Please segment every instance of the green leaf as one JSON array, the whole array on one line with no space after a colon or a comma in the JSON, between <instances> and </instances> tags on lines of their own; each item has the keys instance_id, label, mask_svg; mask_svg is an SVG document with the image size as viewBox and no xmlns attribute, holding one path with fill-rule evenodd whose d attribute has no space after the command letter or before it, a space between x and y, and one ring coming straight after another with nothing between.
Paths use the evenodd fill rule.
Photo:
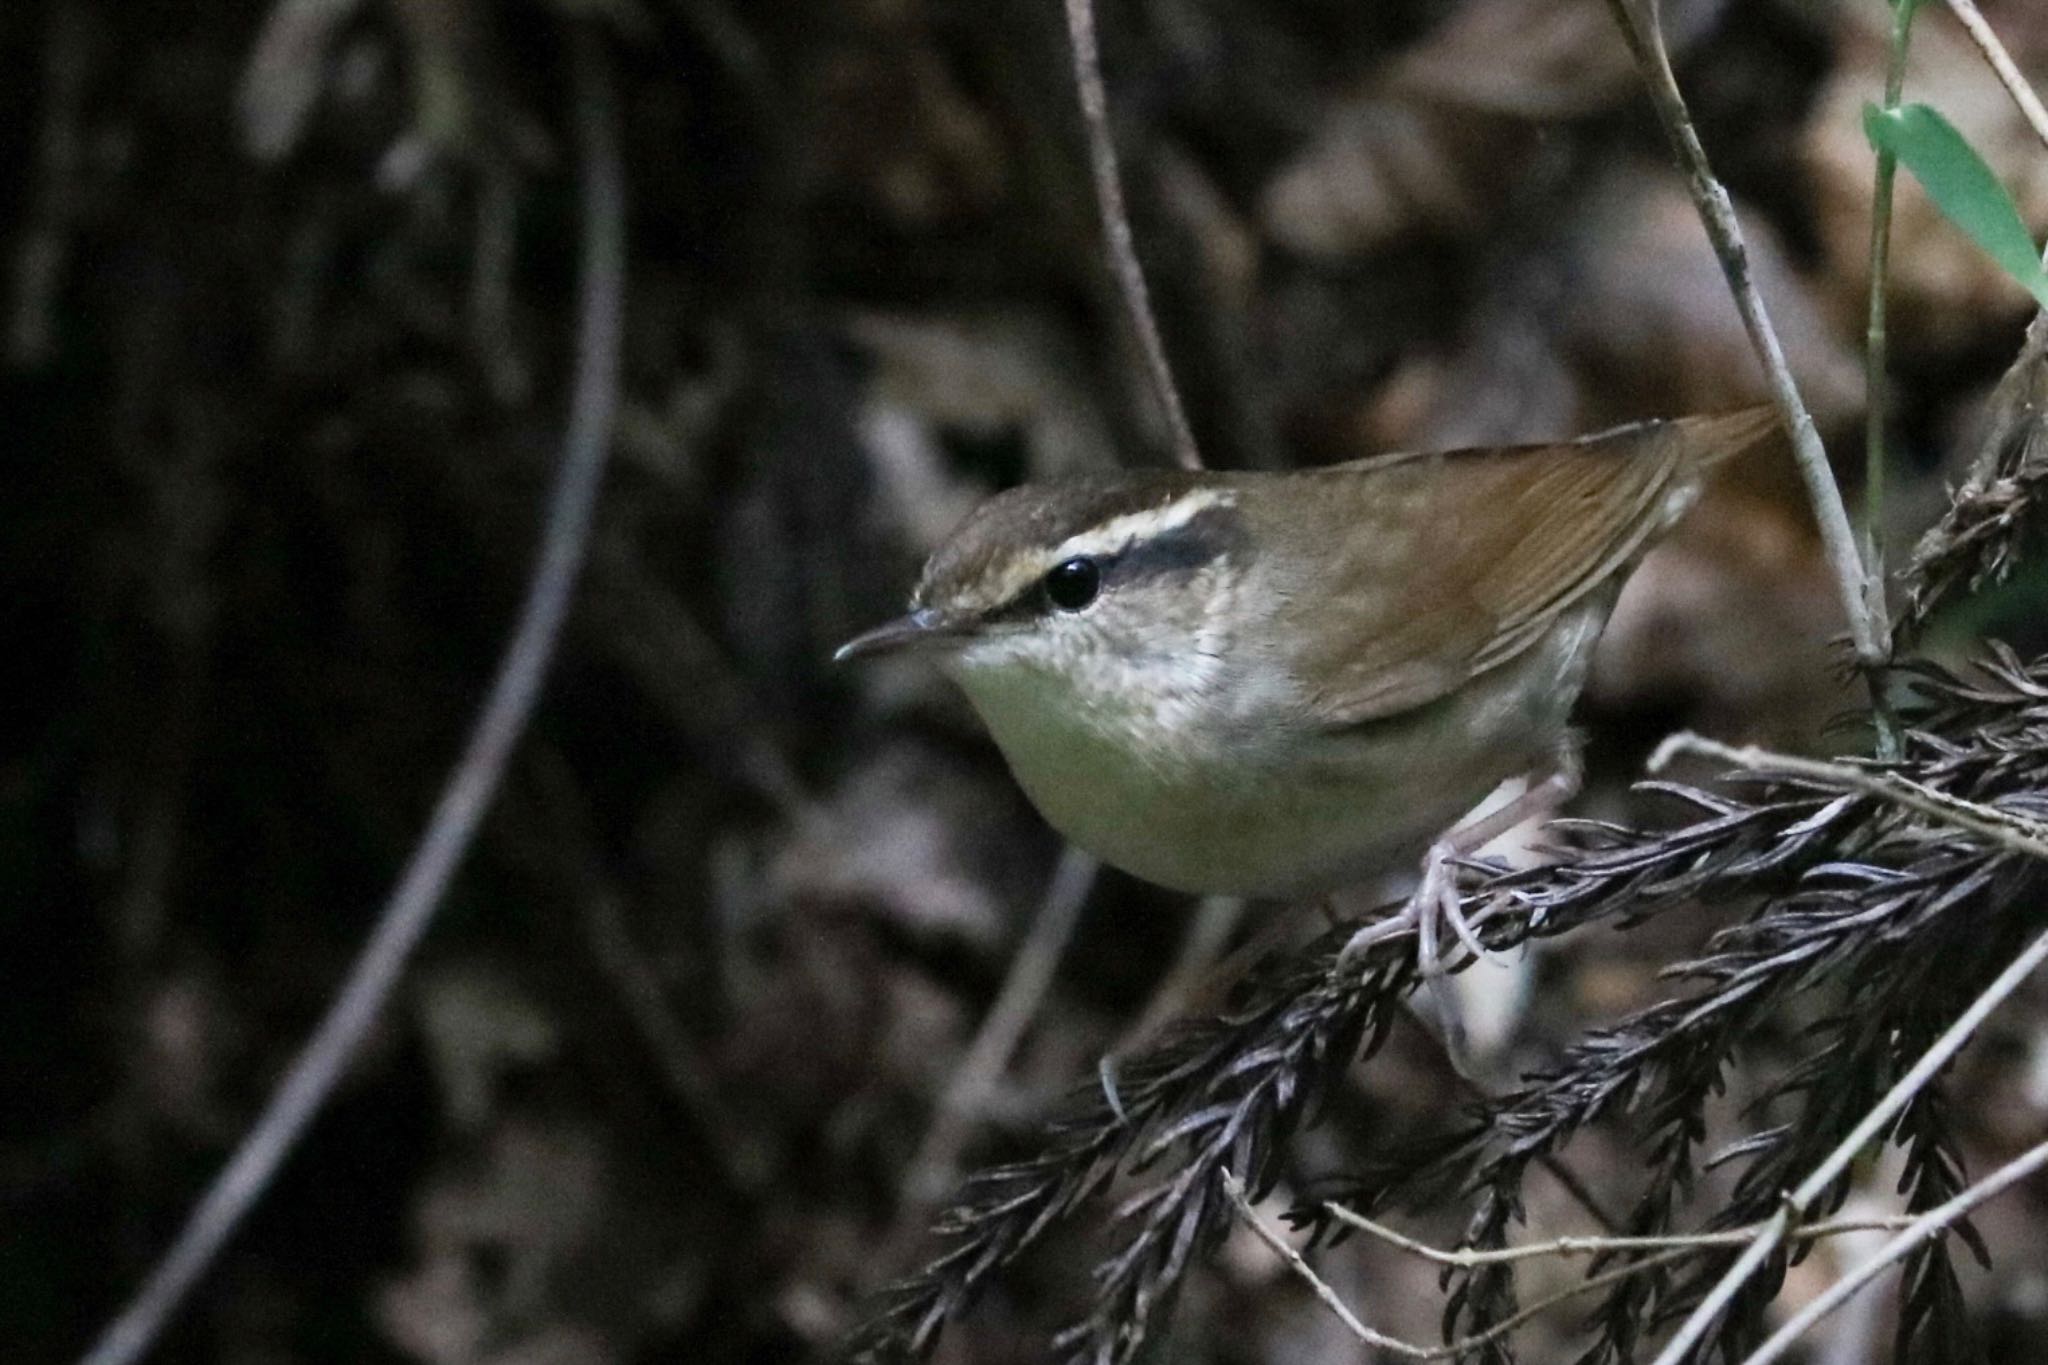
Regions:
<instances>
[{"instance_id":1,"label":"green leaf","mask_svg":"<svg viewBox=\"0 0 2048 1365\"><path fill-rule=\"evenodd\" d=\"M2048 308L2048 272L2043 269L2038 248L2009 194L1980 156L1942 115L1925 104L1908 104L1889 110L1867 104L1864 113L1865 133L1875 149L1892 154L1920 182L1937 208L2042 304Z\"/></svg>"}]
</instances>

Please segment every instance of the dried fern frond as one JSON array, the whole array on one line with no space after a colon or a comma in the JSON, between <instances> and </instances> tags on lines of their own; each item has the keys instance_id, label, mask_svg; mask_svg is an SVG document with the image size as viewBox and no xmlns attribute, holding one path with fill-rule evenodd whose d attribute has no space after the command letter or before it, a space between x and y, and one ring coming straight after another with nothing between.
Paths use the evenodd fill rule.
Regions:
<instances>
[{"instance_id":1,"label":"dried fern frond","mask_svg":"<svg viewBox=\"0 0 2048 1365\"><path fill-rule=\"evenodd\" d=\"M1341 975L1330 970L1345 935L1334 933L1312 951L1264 978L1247 1003L1225 1016L1190 1024L1120 1070L1112 1085L1085 1091L1047 1128L1043 1152L1031 1159L974 1175L934 1230L953 1244L940 1257L888 1293L880 1314L863 1328L851 1346L860 1359L923 1354L945 1319L965 1307L992 1274L1119 1171L1165 1170L1171 1174L1118 1211L1134 1230L1124 1250L1099 1270L1098 1311L1064 1342L1073 1359L1094 1358L1098 1343L1115 1342L1111 1358L1126 1359L1189 1265L1227 1223L1232 1208L1222 1172L1236 1171L1254 1191L1270 1183L1269 1160L1281 1141L1309 1115L1330 1079L1355 1058L1376 1051L1415 978L1413 954L1395 941L1380 945Z\"/></svg>"},{"instance_id":2,"label":"dried fern frond","mask_svg":"<svg viewBox=\"0 0 2048 1365\"><path fill-rule=\"evenodd\" d=\"M1945 516L1922 536L1903 576L1906 604L1900 623L1901 635L1917 634L1937 608L1958 595L2004 579L2018 559L2030 529L2041 515L2048 482L2048 312L2031 324L2021 353L2001 379L1988 403L1978 453L1963 486L1955 491Z\"/></svg>"},{"instance_id":3,"label":"dried fern frond","mask_svg":"<svg viewBox=\"0 0 2048 1365\"><path fill-rule=\"evenodd\" d=\"M1656 833L1582 822L1567 826L1580 844L1554 865L1511 873L1466 869L1466 906L1488 946L1503 947L1603 920L1628 923L1696 901L1751 903L1752 916L1714 937L1705 955L1668 971L1679 992L1570 1048L1554 1066L1475 1110L1463 1130L1423 1151L1392 1154L1342 1190L1364 1212L1469 1201L1468 1246L1500 1246L1519 1218L1525 1174L1591 1123L1628 1114L1651 1173L1627 1230L1663 1234L1699 1170L1705 1111L1740 1045L1790 998L1826 983L1835 1003L1815 1027L1813 1059L1782 1076L1766 1097L1799 1110L1797 1120L1761 1130L1732 1154L1742 1173L1716 1225L1733 1226L1774 1212L1779 1190L1836 1142L2039 922L2043 866L1986 836L1815 776L1745 774L1723 792L1646 783L1694 813L1689 823ZM1377 1048L1415 977L1412 945L1391 938L1340 969L1341 929L1259 978L1230 1016L1194 1023L1125 1069L1114 1094L1090 1093L1051 1127L1040 1156L976 1176L938 1228L952 1246L893 1293L854 1345L867 1358L921 1354L994 1272L1118 1172L1152 1174L1156 1183L1122 1207L1123 1246L1098 1269L1093 1311L1059 1340L1064 1359L1107 1364L1129 1360L1193 1263L1224 1233L1232 1213L1226 1169L1256 1191L1270 1185L1279 1143L1307 1120L1342 1068ZM1968 678L1927 664L1900 670L1915 692L1905 758L1888 768L1943 796L2013 813L2048 810L2048 668L1998 651ZM1596 1314L1589 1362L1628 1360L1642 1334L1695 1301L1726 1258L1715 1254L1682 1275L1663 1270L1621 1280ZM1938 1202L1962 1178L1937 1090L1928 1092L1897 1124L1914 1203ZM1515 1311L1510 1267L1489 1265L1449 1270L1446 1335L1485 1330ZM1958 1303L1941 1247L1916 1260L1902 1341L1941 1340ZM1738 1302L1728 1337L1744 1340L1777 1282L1766 1274ZM1321 1204L1297 1211L1298 1221L1330 1233ZM1510 1359L1503 1337L1484 1348L1494 1360Z\"/></svg>"}]
</instances>

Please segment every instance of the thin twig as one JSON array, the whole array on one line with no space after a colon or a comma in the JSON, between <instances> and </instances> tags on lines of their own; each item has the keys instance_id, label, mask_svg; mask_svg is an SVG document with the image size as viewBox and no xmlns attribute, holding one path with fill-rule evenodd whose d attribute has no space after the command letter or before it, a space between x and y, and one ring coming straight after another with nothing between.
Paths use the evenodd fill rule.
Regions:
<instances>
[{"instance_id":1,"label":"thin twig","mask_svg":"<svg viewBox=\"0 0 2048 1365\"><path fill-rule=\"evenodd\" d=\"M2032 130L2044 145L2048 145L2048 113L2003 44L1981 14L1973 0L1947 0L1947 4L2018 107Z\"/></svg>"},{"instance_id":2,"label":"thin twig","mask_svg":"<svg viewBox=\"0 0 2048 1365\"><path fill-rule=\"evenodd\" d=\"M2011 851L2048 861L2048 824L2021 814L1958 798L1896 773L1777 753L1754 746L1733 747L1689 732L1677 732L1664 740L1649 760L1649 771L1661 771L1677 753L1688 752L1756 771L1774 771L1872 795L1951 826L1979 835Z\"/></svg>"},{"instance_id":3,"label":"thin twig","mask_svg":"<svg viewBox=\"0 0 2048 1365\"><path fill-rule=\"evenodd\" d=\"M1655 1365L1676 1365L1687 1357L1734 1296L1784 1241L1791 1227L1834 1182L1859 1154L1965 1045L1988 1016L2048 958L2048 932L2039 936L1983 991L1819 1165L1786 1198L1785 1203L1695 1309L1655 1361Z\"/></svg>"},{"instance_id":4,"label":"thin twig","mask_svg":"<svg viewBox=\"0 0 2048 1365\"><path fill-rule=\"evenodd\" d=\"M1250 1203L1242 1182L1226 1168L1221 1174L1225 1187L1239 1215L1256 1236L1285 1261L1321 1301L1360 1341L1378 1348L1413 1357L1426 1356L1427 1348L1376 1332L1359 1320L1342 1298L1310 1267L1295 1248L1260 1216Z\"/></svg>"},{"instance_id":5,"label":"thin twig","mask_svg":"<svg viewBox=\"0 0 2048 1365\"><path fill-rule=\"evenodd\" d=\"M1026 940L1017 952L999 994L938 1103L931 1126L909 1166L908 1201L921 1205L939 1197L955 1180L959 1154L973 1122L978 1118L1038 1009L1097 877L1099 863L1070 845L1061 856Z\"/></svg>"},{"instance_id":6,"label":"thin twig","mask_svg":"<svg viewBox=\"0 0 2048 1365\"><path fill-rule=\"evenodd\" d=\"M1712 1232L1658 1236L1566 1236L1547 1241L1500 1249L1440 1248L1418 1241L1331 1200L1323 1206L1336 1220L1396 1248L1438 1264L1464 1268L1545 1258L1600 1255L1639 1250L1696 1249L1740 1245L1763 1229L1763 1224ZM1810 1241L1862 1231L1898 1229L1909 1225L1912 1216L1902 1215L1888 1218L1837 1220L1808 1224L1791 1231L1790 1241Z\"/></svg>"},{"instance_id":7,"label":"thin twig","mask_svg":"<svg viewBox=\"0 0 2048 1365\"><path fill-rule=\"evenodd\" d=\"M614 88L597 39L578 26L571 33L585 220L577 372L560 465L548 503L540 553L521 613L477 722L418 845L340 992L250 1131L132 1300L84 1357L85 1365L129 1365L147 1351L224 1243L258 1199L332 1090L380 1012L460 865L529 719L573 596L607 456L617 396L625 273L625 199Z\"/></svg>"},{"instance_id":8,"label":"thin twig","mask_svg":"<svg viewBox=\"0 0 2048 1365\"><path fill-rule=\"evenodd\" d=\"M1890 658L1889 625L1883 606L1882 582L1871 579L1858 551L1852 527L1812 417L1799 394L1774 326L1752 279L1745 242L1727 191L1713 174L1678 87L1661 34L1656 5L1639 0L1607 0L1610 8L1630 47L1662 126L1688 179L1689 188L1791 440L1843 606L1857 660L1870 669Z\"/></svg>"},{"instance_id":9,"label":"thin twig","mask_svg":"<svg viewBox=\"0 0 2048 1365\"><path fill-rule=\"evenodd\" d=\"M1569 1236L1517 1246L1444 1248L1421 1242L1333 1201L1322 1203L1336 1221L1429 1262L1466 1268L1478 1265L1512 1265L1518 1261L1539 1261L1544 1257L1603 1257L1619 1250L1666 1250L1670 1248L1709 1248L1713 1246L1739 1246L1763 1230L1763 1224L1712 1232L1676 1232L1670 1236ZM1794 1228L1789 1240L1808 1242L1852 1232L1875 1232L1908 1226L1912 1221L1908 1213L1894 1218L1845 1218Z\"/></svg>"},{"instance_id":10,"label":"thin twig","mask_svg":"<svg viewBox=\"0 0 2048 1365\"><path fill-rule=\"evenodd\" d=\"M1892 1264L1905 1258L1922 1244L1945 1232L1975 1208L2048 1164L2048 1141L2043 1141L1962 1192L1914 1220L1873 1255L1857 1265L1786 1321L1777 1331L1743 1361L1741 1365L1767 1365L1781 1358L1802 1334L1857 1293Z\"/></svg>"},{"instance_id":11,"label":"thin twig","mask_svg":"<svg viewBox=\"0 0 2048 1365\"><path fill-rule=\"evenodd\" d=\"M1177 464L1189 469L1201 469L1202 461L1177 387L1152 307L1143 268L1138 258L1126 208L1101 71L1092 0L1065 0L1065 13L1072 48L1073 74L1086 131L1092 176L1108 256L1150 376L1152 387L1166 418Z\"/></svg>"},{"instance_id":12,"label":"thin twig","mask_svg":"<svg viewBox=\"0 0 2048 1365\"><path fill-rule=\"evenodd\" d=\"M1242 1219L1264 1243L1282 1257L1318 1298L1364 1343L1401 1356L1422 1361L1456 1359L1498 1340L1554 1307L1633 1276L1692 1256L1744 1233L1665 1239L1610 1238L1577 1240L1605 1242L1605 1249L1648 1249L1652 1253L1592 1275L1544 1296L1483 1330L1437 1346L1426 1346L1377 1332L1364 1324L1286 1239L1251 1207L1242 1183L1227 1169L1223 1174L1226 1190ZM1814 1236L1850 1231L1853 1224L1816 1224L1801 1232ZM1408 1249L1426 1252L1434 1250L1392 1233L1392 1240ZM1377 1233L1392 1232L1371 1224ZM1370 1222L1360 1219L1353 1226Z\"/></svg>"},{"instance_id":13,"label":"thin twig","mask_svg":"<svg viewBox=\"0 0 2048 1365\"><path fill-rule=\"evenodd\" d=\"M1643 1256L1566 1286L1526 1306L1482 1331L1429 1350L1425 1359L1455 1359L1502 1337L1551 1309L1583 1295L1622 1281L1644 1271L1660 1268L1698 1254L1699 1247L1675 1247Z\"/></svg>"}]
</instances>

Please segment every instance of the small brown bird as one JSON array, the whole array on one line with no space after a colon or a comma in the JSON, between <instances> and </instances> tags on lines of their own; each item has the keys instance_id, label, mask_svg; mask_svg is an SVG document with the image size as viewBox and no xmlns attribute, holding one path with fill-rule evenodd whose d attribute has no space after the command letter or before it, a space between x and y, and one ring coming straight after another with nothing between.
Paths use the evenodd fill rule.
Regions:
<instances>
[{"instance_id":1,"label":"small brown bird","mask_svg":"<svg viewBox=\"0 0 2048 1365\"><path fill-rule=\"evenodd\" d=\"M1300 472L1123 472L1010 489L979 506L928 561L907 616L859 636L837 651L841 661L911 647L932 649L968 695L1027 794L1054 827L1105 862L1165 886L1192 892L1283 897L1331 894L1439 844L1430 866L1474 844L1452 826L1508 777L1559 771L1569 714L1620 586L1643 552L1693 501L1709 466L1763 443L1776 429L1771 409L1634 424L1567 443L1388 455ZM1441 883L1419 894L1410 911L1444 895Z\"/></svg>"}]
</instances>

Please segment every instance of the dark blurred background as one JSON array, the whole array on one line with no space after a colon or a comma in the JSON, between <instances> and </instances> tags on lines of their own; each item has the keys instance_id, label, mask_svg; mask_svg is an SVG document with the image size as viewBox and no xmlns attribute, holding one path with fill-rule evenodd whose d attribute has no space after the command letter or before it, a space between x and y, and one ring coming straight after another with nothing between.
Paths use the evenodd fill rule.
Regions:
<instances>
[{"instance_id":1,"label":"dark blurred background","mask_svg":"<svg viewBox=\"0 0 2048 1365\"><path fill-rule=\"evenodd\" d=\"M9 740L0 751L0 1114L0 1333L10 1362L75 1356L152 1262L326 1004L457 753L523 589L565 417L581 228L567 26L598 28L622 102L631 235L622 413L590 567L538 720L402 994L332 1104L166 1341L163 1361L774 1362L825 1358L871 1291L930 1250L918 1232L960 1166L1028 1145L1034 1118L1148 1016L1176 1007L1189 963L1256 926L1104 873L1014 1056L966 1113L940 1111L1059 855L957 698L917 664L835 674L830 647L896 608L922 556L980 495L1026 477L1165 455L1101 255L1058 7L1052 0L16 0L0 9L0 420L12 473L0 505ZM1198 436L1216 466L1325 462L1398 446L1560 437L1621 420L1758 402L1762 380L1601 0L1104 0L1105 60L1137 236ZM1758 277L1853 496L1860 459L1869 162L1858 111L1881 91L1887 12L1876 0L1669 0L1665 19L1706 143L1746 215ZM1795 477L1767 463L1733 471L1631 585L1584 707L1594 777L1583 810L1631 813L1623 782L1671 726L1809 749L1850 698L1827 653L1839 622ZM1891 332L1897 371L1889 532L1901 552L1967 460L1969 419L2017 344L2029 301L1902 186ZM1666 920L1645 934L1559 948L1470 993L1500 1075L1655 992L1654 968L1705 929ZM1190 1293L1159 1361L1357 1359L1356 1347L1254 1243L1233 1243ZM2038 226L2048 221L2048 161L1951 25L1926 17L1909 88L1963 127ZM1459 1091L1419 1032L1363 1071L1298 1154L1310 1173L1447 1122ZM1087 1217L1022 1263L941 1348L948 1362L1032 1361L1080 1303L1092 1240ZM1967 1285L2010 1360L2048 1344L2048 1212L2038 1185L1984 1215L1999 1264ZM2048 1111L2037 1028L2021 1020L1988 1044L1963 1080L1975 1170L2037 1133ZM1323 1269L1372 1322L1427 1338L1437 1313L1428 1266L1347 1245ZM1940 625L1941 651L1988 630L2038 648L2044 582L2025 578ZM2048 76L2048 12L2026 0L1985 3L1987 15L2037 77ZM1621 1148L1582 1154L1596 1187L1626 1186ZM1825 1253L1794 1273L1793 1299L1826 1281ZM1562 1195L1531 1226L1577 1231Z\"/></svg>"}]
</instances>

